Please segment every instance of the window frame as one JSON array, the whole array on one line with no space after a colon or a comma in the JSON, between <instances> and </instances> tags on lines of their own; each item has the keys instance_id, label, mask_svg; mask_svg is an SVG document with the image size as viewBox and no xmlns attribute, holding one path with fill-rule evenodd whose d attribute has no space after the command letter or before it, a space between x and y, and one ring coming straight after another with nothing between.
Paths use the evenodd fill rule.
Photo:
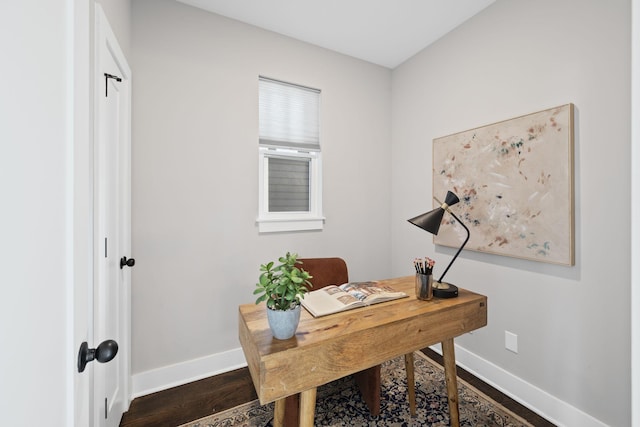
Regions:
<instances>
[{"instance_id":1,"label":"window frame","mask_svg":"<svg viewBox=\"0 0 640 427\"><path fill-rule=\"evenodd\" d=\"M260 180L259 191L259 215L257 220L259 227L259 232L279 232L292 231L323 230L324 218L322 214L322 183L321 176L322 166L321 151L297 150L286 148L259 146L259 176ZM302 158L309 159L309 210L294 212L270 212L268 208L269 204L269 175L268 160L273 157L293 159L298 159Z\"/></svg>"}]
</instances>

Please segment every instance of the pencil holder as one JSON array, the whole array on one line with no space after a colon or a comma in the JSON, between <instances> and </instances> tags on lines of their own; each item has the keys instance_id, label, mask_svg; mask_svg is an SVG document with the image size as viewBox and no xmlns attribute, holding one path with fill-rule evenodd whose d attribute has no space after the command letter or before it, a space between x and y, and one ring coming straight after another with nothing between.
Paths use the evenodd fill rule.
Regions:
<instances>
[{"instance_id":1,"label":"pencil holder","mask_svg":"<svg viewBox=\"0 0 640 427\"><path fill-rule=\"evenodd\" d=\"M419 300L431 300L433 297L433 276L430 274L416 274L415 282L415 286L416 296Z\"/></svg>"}]
</instances>

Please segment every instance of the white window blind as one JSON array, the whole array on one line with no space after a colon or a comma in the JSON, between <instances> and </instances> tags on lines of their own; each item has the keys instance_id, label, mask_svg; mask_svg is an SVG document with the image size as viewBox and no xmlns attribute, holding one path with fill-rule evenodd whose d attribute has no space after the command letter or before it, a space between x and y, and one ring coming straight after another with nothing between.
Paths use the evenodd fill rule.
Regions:
<instances>
[{"instance_id":1,"label":"white window blind","mask_svg":"<svg viewBox=\"0 0 640 427\"><path fill-rule=\"evenodd\" d=\"M299 149L319 150L319 101L320 91L318 90L260 77L259 84L259 132L261 145L284 147Z\"/></svg>"}]
</instances>

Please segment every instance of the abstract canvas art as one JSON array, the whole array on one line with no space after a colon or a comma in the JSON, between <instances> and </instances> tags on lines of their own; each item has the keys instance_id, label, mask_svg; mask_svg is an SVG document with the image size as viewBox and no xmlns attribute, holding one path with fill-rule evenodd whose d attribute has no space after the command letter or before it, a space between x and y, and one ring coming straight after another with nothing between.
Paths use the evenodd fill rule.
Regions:
<instances>
[{"instance_id":1,"label":"abstract canvas art","mask_svg":"<svg viewBox=\"0 0 640 427\"><path fill-rule=\"evenodd\" d=\"M573 152L574 148L573 117L574 105L572 103L447 136L433 139L433 195L441 201L449 189L459 196L461 202L450 209L470 228L471 236L466 249L563 265L574 265L574 239ZM443 224L433 243L458 248L466 235L463 229L449 216L445 214Z\"/></svg>"}]
</instances>

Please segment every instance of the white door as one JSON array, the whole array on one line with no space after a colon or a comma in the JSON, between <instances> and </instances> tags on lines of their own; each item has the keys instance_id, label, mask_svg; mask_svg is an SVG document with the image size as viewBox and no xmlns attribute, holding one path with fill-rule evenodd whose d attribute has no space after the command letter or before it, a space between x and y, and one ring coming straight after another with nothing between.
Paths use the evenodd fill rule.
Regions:
<instances>
[{"instance_id":1,"label":"white door","mask_svg":"<svg viewBox=\"0 0 640 427\"><path fill-rule=\"evenodd\" d=\"M131 73L101 8L96 4L96 28L95 109L94 218L94 270L95 274L93 300L93 344L99 350L100 343L111 340L117 343L118 351L113 359L105 363L94 363L94 393L93 418L95 426L117 427L129 404L130 346L130 265L121 266L121 257L131 258L130 229L130 81ZM102 346L113 353L113 346Z\"/></svg>"}]
</instances>

